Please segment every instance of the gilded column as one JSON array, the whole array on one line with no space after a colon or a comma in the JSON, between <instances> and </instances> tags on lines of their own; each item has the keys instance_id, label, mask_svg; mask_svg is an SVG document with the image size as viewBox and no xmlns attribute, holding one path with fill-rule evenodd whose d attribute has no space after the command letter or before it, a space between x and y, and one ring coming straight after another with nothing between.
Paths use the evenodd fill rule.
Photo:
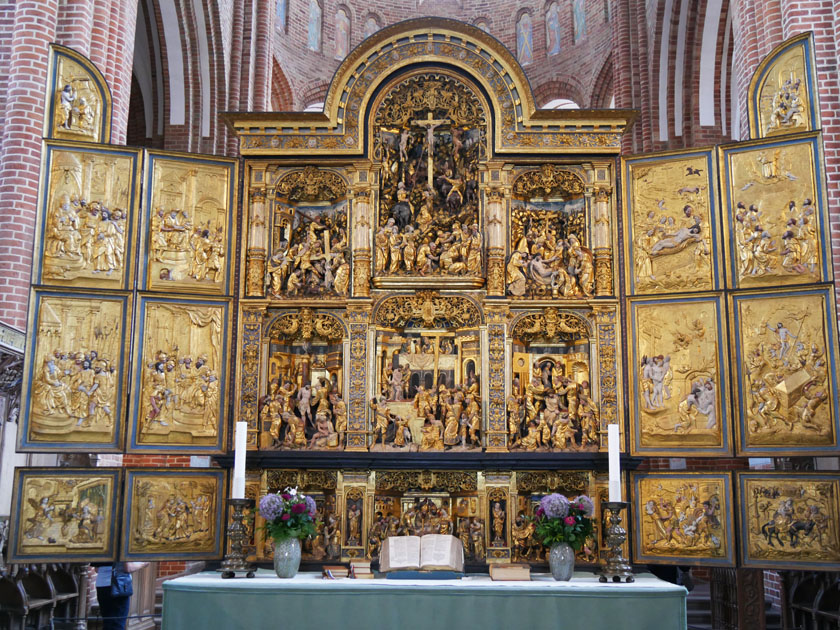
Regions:
<instances>
[{"instance_id":1,"label":"gilded column","mask_svg":"<svg viewBox=\"0 0 840 630\"><path fill-rule=\"evenodd\" d=\"M505 267L504 263L505 251L505 219L504 194L501 188L489 188L486 193L486 219L487 249L487 296L503 297L505 293Z\"/></svg>"},{"instance_id":2,"label":"gilded column","mask_svg":"<svg viewBox=\"0 0 840 630\"><path fill-rule=\"evenodd\" d=\"M345 450L350 451L367 451L367 406L366 402L367 382L367 345L369 314L369 308L365 307L349 308L346 315L349 325L350 347L349 371L347 404L348 422Z\"/></svg>"},{"instance_id":3,"label":"gilded column","mask_svg":"<svg viewBox=\"0 0 840 630\"><path fill-rule=\"evenodd\" d=\"M248 240L246 256L246 270L245 293L246 297L263 297L265 289L265 268L267 251L266 244L266 197L264 188L252 189L250 193Z\"/></svg>"},{"instance_id":4,"label":"gilded column","mask_svg":"<svg viewBox=\"0 0 840 630\"><path fill-rule=\"evenodd\" d=\"M487 321L487 345L488 351L487 372L488 402L486 451L491 452L508 452L505 399L505 335L508 310L504 309L487 309L486 313Z\"/></svg>"},{"instance_id":5,"label":"gilded column","mask_svg":"<svg viewBox=\"0 0 840 630\"><path fill-rule=\"evenodd\" d=\"M239 406L239 415L237 419L248 423L248 442L249 448L258 448L260 429L258 421L258 408L260 373L260 352L263 320L265 311L262 307L256 308L247 307L242 309L240 321L241 325L241 336Z\"/></svg>"},{"instance_id":6,"label":"gilded column","mask_svg":"<svg viewBox=\"0 0 840 630\"><path fill-rule=\"evenodd\" d=\"M607 446L606 441L607 425L619 422L618 397L619 381L616 359L618 355L618 339L616 331L617 306L598 306L593 309L596 328L597 350L598 361L597 374L593 374L593 378L597 376L598 380L598 403L600 415L600 422L601 446L603 451Z\"/></svg>"},{"instance_id":7,"label":"gilded column","mask_svg":"<svg viewBox=\"0 0 840 630\"><path fill-rule=\"evenodd\" d=\"M593 216L592 241L595 269L595 296L609 296L613 294L612 259L610 215L610 191L605 188L598 188L595 193L594 200L592 204Z\"/></svg>"},{"instance_id":8,"label":"gilded column","mask_svg":"<svg viewBox=\"0 0 840 630\"><path fill-rule=\"evenodd\" d=\"M354 189L353 212L353 231L352 235L353 257L353 297L370 297L371 263L371 239L372 213L370 200L371 192L369 187Z\"/></svg>"}]
</instances>

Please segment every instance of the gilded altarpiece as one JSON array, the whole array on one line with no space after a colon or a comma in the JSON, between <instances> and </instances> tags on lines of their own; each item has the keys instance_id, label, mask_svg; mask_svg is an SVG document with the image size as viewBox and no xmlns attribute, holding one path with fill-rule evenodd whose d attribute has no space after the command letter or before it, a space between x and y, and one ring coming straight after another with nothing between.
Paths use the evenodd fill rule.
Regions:
<instances>
[{"instance_id":1,"label":"gilded altarpiece","mask_svg":"<svg viewBox=\"0 0 840 630\"><path fill-rule=\"evenodd\" d=\"M369 41L369 53L343 64L326 99L324 113L313 116L228 114L245 158L235 406L237 419L249 422L248 443L262 471L259 493L296 486L314 497L322 519L316 536L304 542L304 562L331 562L365 556L375 559L386 535L440 532L460 537L470 564L513 561L546 562L528 519L542 495L556 489L606 499L605 474L588 470L605 467L607 424L622 422L621 316L616 269L619 224L615 211L617 137L628 121L627 112L591 112L572 118L535 110L527 82L509 53L472 27L446 20L423 19L395 30L384 28ZM581 553L581 562L594 562L603 547L600 527ZM254 538L255 558L271 556L257 517ZM430 23L446 41L428 36Z\"/></svg>"}]
</instances>

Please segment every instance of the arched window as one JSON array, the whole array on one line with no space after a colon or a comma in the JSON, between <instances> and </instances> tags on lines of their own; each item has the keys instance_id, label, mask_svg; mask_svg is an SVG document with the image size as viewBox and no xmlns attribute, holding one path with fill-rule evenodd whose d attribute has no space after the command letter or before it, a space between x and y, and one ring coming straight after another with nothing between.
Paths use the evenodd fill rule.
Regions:
<instances>
[{"instance_id":1,"label":"arched window","mask_svg":"<svg viewBox=\"0 0 840 630\"><path fill-rule=\"evenodd\" d=\"M308 40L307 44L309 49L317 52L321 50L322 13L321 6L317 0L309 0L309 7L308 32Z\"/></svg>"},{"instance_id":2,"label":"arched window","mask_svg":"<svg viewBox=\"0 0 840 630\"><path fill-rule=\"evenodd\" d=\"M375 16L369 15L366 20L364 28L364 36L365 38L369 37L379 30L380 26Z\"/></svg>"},{"instance_id":3,"label":"arched window","mask_svg":"<svg viewBox=\"0 0 840 630\"><path fill-rule=\"evenodd\" d=\"M549 5L546 15L545 27L546 31L546 50L548 55L554 55L559 54L561 47L561 41L560 37L561 33L559 12L556 1Z\"/></svg>"},{"instance_id":4,"label":"arched window","mask_svg":"<svg viewBox=\"0 0 840 630\"><path fill-rule=\"evenodd\" d=\"M580 109L580 107L577 103L570 99L564 98L556 98L542 105L542 109Z\"/></svg>"},{"instance_id":5,"label":"arched window","mask_svg":"<svg viewBox=\"0 0 840 630\"><path fill-rule=\"evenodd\" d=\"M489 34L490 32L490 25L486 19L481 18L475 21L474 25L478 28Z\"/></svg>"},{"instance_id":6,"label":"arched window","mask_svg":"<svg viewBox=\"0 0 840 630\"><path fill-rule=\"evenodd\" d=\"M335 30L334 53L334 58L342 61L349 51L350 39L350 20L347 13L344 9L340 8L336 11L335 18Z\"/></svg>"},{"instance_id":7,"label":"arched window","mask_svg":"<svg viewBox=\"0 0 840 630\"><path fill-rule=\"evenodd\" d=\"M284 33L287 32L287 26L288 0L276 0L275 26Z\"/></svg>"},{"instance_id":8,"label":"arched window","mask_svg":"<svg viewBox=\"0 0 840 630\"><path fill-rule=\"evenodd\" d=\"M586 18L586 0L573 0L573 17L574 39L575 44L585 37L587 33Z\"/></svg>"},{"instance_id":9,"label":"arched window","mask_svg":"<svg viewBox=\"0 0 840 630\"><path fill-rule=\"evenodd\" d=\"M526 65L532 63L533 59L533 37L531 16L527 13L523 13L517 23L516 31L517 35L517 57L521 65Z\"/></svg>"}]
</instances>

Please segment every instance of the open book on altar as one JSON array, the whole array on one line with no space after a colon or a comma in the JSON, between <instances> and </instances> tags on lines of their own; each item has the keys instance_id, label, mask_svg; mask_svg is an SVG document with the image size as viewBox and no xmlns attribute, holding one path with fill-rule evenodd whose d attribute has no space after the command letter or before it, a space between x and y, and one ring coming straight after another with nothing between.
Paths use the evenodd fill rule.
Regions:
<instances>
[{"instance_id":1,"label":"open book on altar","mask_svg":"<svg viewBox=\"0 0 840 630\"><path fill-rule=\"evenodd\" d=\"M426 571L437 570L463 572L464 568L464 553L462 541L452 535L428 534L421 537L415 536L403 536L389 537L384 541L380 554L379 572L385 572L403 570L419 570Z\"/></svg>"}]
</instances>

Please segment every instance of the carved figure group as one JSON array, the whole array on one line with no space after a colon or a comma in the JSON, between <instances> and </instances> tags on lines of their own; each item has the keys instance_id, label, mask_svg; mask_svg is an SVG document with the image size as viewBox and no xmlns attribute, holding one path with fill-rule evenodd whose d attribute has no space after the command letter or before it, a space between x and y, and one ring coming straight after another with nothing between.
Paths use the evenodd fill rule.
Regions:
<instances>
[{"instance_id":1,"label":"carved figure group","mask_svg":"<svg viewBox=\"0 0 840 630\"><path fill-rule=\"evenodd\" d=\"M422 536L428 534L452 534L454 529L452 519L445 505L437 506L434 501L427 499L419 499L399 516L392 514L384 514L378 510L372 521L367 537L368 555L373 559L378 558L382 543L388 536Z\"/></svg>"},{"instance_id":2,"label":"carved figure group","mask_svg":"<svg viewBox=\"0 0 840 630\"><path fill-rule=\"evenodd\" d=\"M108 430L115 425L116 397L116 369L108 357L100 356L96 350L82 351L68 351L57 349L52 353L45 356L39 369L36 373L33 385L33 410L45 416L63 416L75 420L75 429L95 429L99 431Z\"/></svg>"},{"instance_id":3,"label":"carved figure group","mask_svg":"<svg viewBox=\"0 0 840 630\"><path fill-rule=\"evenodd\" d=\"M97 201L88 202L75 196L65 195L57 206L48 212L45 236L45 247L44 276L49 278L66 279L82 273L86 275L103 274L108 277L124 267L127 230L125 210L120 208L108 208L104 203Z\"/></svg>"},{"instance_id":4,"label":"carved figure group","mask_svg":"<svg viewBox=\"0 0 840 630\"><path fill-rule=\"evenodd\" d=\"M290 234L279 241L268 261L267 268L271 295L275 297L294 297L345 296L349 295L350 279L350 261L346 229L347 221L345 207L332 214L325 212L319 216L309 216L301 212L295 213L293 219L288 219L291 225Z\"/></svg>"},{"instance_id":5,"label":"carved figure group","mask_svg":"<svg viewBox=\"0 0 840 630\"><path fill-rule=\"evenodd\" d=\"M173 424L189 424L194 431L210 435L216 435L219 410L220 386L218 372L209 365L207 356L201 353L195 361L189 354L180 355L177 347L167 351L160 350L155 353L152 361L146 364L142 381L143 421L141 433L169 432Z\"/></svg>"},{"instance_id":6,"label":"carved figure group","mask_svg":"<svg viewBox=\"0 0 840 630\"><path fill-rule=\"evenodd\" d=\"M578 383L563 375L561 366L545 362L541 365L535 363L531 380L525 388L524 395L516 394L516 384L506 403L509 448L529 451L544 450L567 450L597 448L600 443L600 423L597 405L592 399L588 380Z\"/></svg>"},{"instance_id":7,"label":"carved figure group","mask_svg":"<svg viewBox=\"0 0 840 630\"><path fill-rule=\"evenodd\" d=\"M226 238L223 225L219 224L215 225L209 220L202 224L194 225L189 213L182 209L173 208L167 209L158 207L151 217L151 255L153 260L164 265L160 271L160 280L181 280L188 277L198 282L207 282L218 283L224 278L225 266Z\"/></svg>"},{"instance_id":8,"label":"carved figure group","mask_svg":"<svg viewBox=\"0 0 840 630\"><path fill-rule=\"evenodd\" d=\"M725 551L723 547L726 535L723 529L720 500L719 496L697 483L687 483L675 488L661 484L654 490L652 495L645 495L644 511L643 540L646 552L665 554L669 552L680 554L724 555Z\"/></svg>"},{"instance_id":9,"label":"carved figure group","mask_svg":"<svg viewBox=\"0 0 840 630\"><path fill-rule=\"evenodd\" d=\"M737 202L734 223L735 240L738 246L737 253L738 274L742 278L758 278L769 275L819 275L819 239L816 210L811 199L807 197L799 207L794 200L789 201L786 208L768 212L762 211L754 203L747 206L741 201Z\"/></svg>"},{"instance_id":10,"label":"carved figure group","mask_svg":"<svg viewBox=\"0 0 840 630\"><path fill-rule=\"evenodd\" d=\"M133 521L134 528L131 534L135 546L139 548L162 545L169 546L173 543L189 546L205 544L213 539L213 515L215 511L215 499L211 488L201 484L196 487L191 487L182 494L165 483L153 481L143 481L135 490L135 501L139 501L141 513L139 517Z\"/></svg>"},{"instance_id":11,"label":"carved figure group","mask_svg":"<svg viewBox=\"0 0 840 630\"><path fill-rule=\"evenodd\" d=\"M77 82L66 83L57 94L58 104L56 122L62 129L69 131L76 131L86 134L92 134L97 112L92 101L92 90L84 89L84 94L80 94L78 87L72 84ZM90 81L86 78L82 82Z\"/></svg>"},{"instance_id":12,"label":"carved figure group","mask_svg":"<svg viewBox=\"0 0 840 630\"><path fill-rule=\"evenodd\" d=\"M583 232L583 227L578 225L584 216L582 208L568 219L562 210L543 210L527 206L515 208L512 216L514 239L514 246L507 261L506 270L507 294L515 298L563 297L568 298L592 297L595 279L594 260L591 250L583 245L579 237ZM577 232L569 231L573 225Z\"/></svg>"},{"instance_id":13,"label":"carved figure group","mask_svg":"<svg viewBox=\"0 0 840 630\"><path fill-rule=\"evenodd\" d=\"M402 102L398 97L385 105L386 115L379 115L382 122L377 139L383 165L380 199L379 226L375 236L374 275L480 276L482 271L482 237L478 222L478 163L483 154L483 119L470 97L429 96L423 86L406 86Z\"/></svg>"},{"instance_id":14,"label":"carved figure group","mask_svg":"<svg viewBox=\"0 0 840 630\"><path fill-rule=\"evenodd\" d=\"M806 125L805 105L802 97L802 81L792 76L782 82L778 90L773 94L771 110L767 121L766 134L786 130Z\"/></svg>"},{"instance_id":15,"label":"carved figure group","mask_svg":"<svg viewBox=\"0 0 840 630\"><path fill-rule=\"evenodd\" d=\"M289 379L272 381L269 385L269 392L260 402L260 419L265 431L271 436L271 447L289 449L335 449L343 447L347 426L347 410L335 383L325 377L319 377L314 387L308 383L299 387Z\"/></svg>"}]
</instances>

